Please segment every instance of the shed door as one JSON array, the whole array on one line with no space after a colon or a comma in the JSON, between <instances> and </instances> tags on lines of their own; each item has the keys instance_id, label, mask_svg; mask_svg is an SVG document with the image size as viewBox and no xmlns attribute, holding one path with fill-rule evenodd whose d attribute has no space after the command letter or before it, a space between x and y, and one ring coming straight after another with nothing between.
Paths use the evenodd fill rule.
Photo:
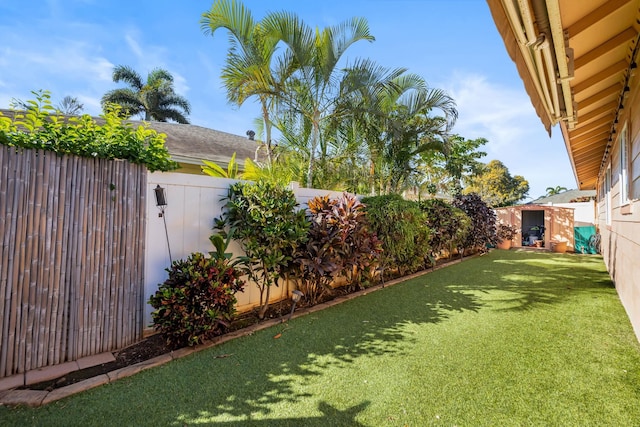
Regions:
<instances>
[{"instance_id":1,"label":"shed door","mask_svg":"<svg viewBox=\"0 0 640 427\"><path fill-rule=\"evenodd\" d=\"M543 240L544 236L544 229L545 225L544 220L544 210L522 210L522 246L531 246L535 240Z\"/></svg>"}]
</instances>

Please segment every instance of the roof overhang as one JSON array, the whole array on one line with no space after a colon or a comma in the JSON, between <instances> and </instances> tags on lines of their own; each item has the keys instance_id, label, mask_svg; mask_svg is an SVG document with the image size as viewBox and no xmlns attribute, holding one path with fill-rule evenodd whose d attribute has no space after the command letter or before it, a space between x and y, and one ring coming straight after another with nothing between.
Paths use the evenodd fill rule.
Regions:
<instances>
[{"instance_id":1,"label":"roof overhang","mask_svg":"<svg viewBox=\"0 0 640 427\"><path fill-rule=\"evenodd\" d=\"M196 157L180 155L173 155L172 153L171 158L172 160L178 163L195 165L200 166L204 166L202 157ZM203 159L205 160L213 162L223 168L227 167L230 161L230 157L225 155L209 155L207 159ZM242 171L244 169L245 161L244 159L236 159L235 162Z\"/></svg>"},{"instance_id":2,"label":"roof overhang","mask_svg":"<svg viewBox=\"0 0 640 427\"><path fill-rule=\"evenodd\" d=\"M631 74L637 65L640 24L640 0L487 0L495 22L510 56L515 63L537 113L549 134L553 125L559 123L576 179L580 189L594 189L606 154L611 146Z\"/></svg>"}]
</instances>

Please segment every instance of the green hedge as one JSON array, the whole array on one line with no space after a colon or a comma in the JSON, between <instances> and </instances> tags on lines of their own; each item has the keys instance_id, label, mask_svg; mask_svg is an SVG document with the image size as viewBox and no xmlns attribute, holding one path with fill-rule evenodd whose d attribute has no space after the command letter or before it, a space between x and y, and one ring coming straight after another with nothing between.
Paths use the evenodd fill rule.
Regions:
<instances>
[{"instance_id":1,"label":"green hedge","mask_svg":"<svg viewBox=\"0 0 640 427\"><path fill-rule=\"evenodd\" d=\"M60 154L68 154L91 158L124 159L136 164L143 164L151 171L164 171L176 169L179 165L172 161L164 144L166 136L144 125L134 128L131 124L124 121L119 117L117 108L102 115L105 124L98 124L91 116L67 117L58 112L51 104L49 92L44 91L34 92L37 100L26 101L27 108L23 111L16 111L11 118L0 114L0 144L23 149L31 149L51 151Z\"/></svg>"},{"instance_id":2,"label":"green hedge","mask_svg":"<svg viewBox=\"0 0 640 427\"><path fill-rule=\"evenodd\" d=\"M372 230L382 242L382 261L385 269L397 269L399 274L411 273L427 266L431 250L429 243L431 230L427 225L427 219L425 214L420 208L417 202L405 200L400 195L383 195L363 198L362 202L366 205L367 217Z\"/></svg>"}]
</instances>

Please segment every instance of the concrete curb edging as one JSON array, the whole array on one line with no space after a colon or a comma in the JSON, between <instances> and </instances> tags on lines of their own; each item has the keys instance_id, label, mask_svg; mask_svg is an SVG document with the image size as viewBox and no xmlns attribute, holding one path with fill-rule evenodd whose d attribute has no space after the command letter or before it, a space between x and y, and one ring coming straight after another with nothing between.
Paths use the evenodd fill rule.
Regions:
<instances>
[{"instance_id":1,"label":"concrete curb edging","mask_svg":"<svg viewBox=\"0 0 640 427\"><path fill-rule=\"evenodd\" d=\"M242 329L219 336L196 347L187 347L129 366L125 367L63 387L51 391L41 390L21 390L11 389L0 391L0 405L21 405L35 407L48 404L81 392L131 376L148 369L162 365L167 363L213 347L236 338L250 335L255 332L263 330L284 322L284 317L260 322ZM451 261L436 267L373 286L311 307L303 308L293 313L292 319L308 315L359 297L430 273L482 255L482 253ZM23 386L27 373L2 379L6 385L14 384L13 388ZM109 358L106 353L90 357L101 360Z\"/></svg>"}]
</instances>

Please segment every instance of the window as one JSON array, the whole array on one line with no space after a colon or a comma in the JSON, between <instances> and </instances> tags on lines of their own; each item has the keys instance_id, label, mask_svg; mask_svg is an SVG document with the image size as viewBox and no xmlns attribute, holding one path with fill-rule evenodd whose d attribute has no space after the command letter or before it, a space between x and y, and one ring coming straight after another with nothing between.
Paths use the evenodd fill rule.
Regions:
<instances>
[{"instance_id":1,"label":"window","mask_svg":"<svg viewBox=\"0 0 640 427\"><path fill-rule=\"evenodd\" d=\"M620 189L620 204L624 205L629 203L629 184L628 161L628 145L627 128L626 123L619 137L620 151L620 171L619 175Z\"/></svg>"}]
</instances>

